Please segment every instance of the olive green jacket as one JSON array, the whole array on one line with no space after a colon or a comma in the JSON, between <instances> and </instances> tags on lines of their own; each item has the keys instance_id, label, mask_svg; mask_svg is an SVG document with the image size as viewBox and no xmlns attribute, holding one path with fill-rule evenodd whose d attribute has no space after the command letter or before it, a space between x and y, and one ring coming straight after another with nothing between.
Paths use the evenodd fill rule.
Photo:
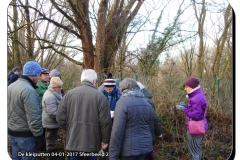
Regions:
<instances>
[{"instance_id":1,"label":"olive green jacket","mask_svg":"<svg viewBox=\"0 0 240 160\"><path fill-rule=\"evenodd\" d=\"M42 112L42 98L45 92L48 88L49 84L49 81L46 86L41 80L38 80L37 85L38 88L36 88L37 93L39 94L40 100L40 109Z\"/></svg>"}]
</instances>

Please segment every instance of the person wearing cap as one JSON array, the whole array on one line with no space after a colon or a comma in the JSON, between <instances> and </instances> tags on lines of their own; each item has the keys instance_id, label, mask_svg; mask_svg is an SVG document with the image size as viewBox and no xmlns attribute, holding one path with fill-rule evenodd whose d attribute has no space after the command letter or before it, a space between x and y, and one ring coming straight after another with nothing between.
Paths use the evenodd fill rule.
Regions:
<instances>
[{"instance_id":1,"label":"person wearing cap","mask_svg":"<svg viewBox=\"0 0 240 160\"><path fill-rule=\"evenodd\" d=\"M146 154L153 150L152 139L152 135L154 131L154 126L153 113L154 111L152 107L147 101L141 91L135 80L131 78L126 78L120 82L120 88L122 92L122 95L118 101L115 108L114 117L110 141L109 146L109 160L144 160Z\"/></svg>"},{"instance_id":2,"label":"person wearing cap","mask_svg":"<svg viewBox=\"0 0 240 160\"><path fill-rule=\"evenodd\" d=\"M19 67L15 67L12 69L13 70L9 72L8 75L8 85L14 82L17 78L18 76L18 79L21 72L21 69ZM11 77L12 77L12 81L11 78ZM13 76L15 77L13 77L11 76Z\"/></svg>"},{"instance_id":3,"label":"person wearing cap","mask_svg":"<svg viewBox=\"0 0 240 160\"><path fill-rule=\"evenodd\" d=\"M50 81L52 77L60 77L58 78L62 79L61 76L60 72L56 69L52 69L54 70L51 70L49 74L50 78ZM64 96L64 92L62 88L61 91L62 96Z\"/></svg>"},{"instance_id":4,"label":"person wearing cap","mask_svg":"<svg viewBox=\"0 0 240 160\"><path fill-rule=\"evenodd\" d=\"M104 86L104 87L101 91L106 97L108 100L110 107L110 114L113 121L114 116L114 112L116 105L117 102L121 95L120 89L116 86L116 84L115 79L109 78L107 79L105 79L103 84Z\"/></svg>"},{"instance_id":5,"label":"person wearing cap","mask_svg":"<svg viewBox=\"0 0 240 160\"><path fill-rule=\"evenodd\" d=\"M56 120L57 110L58 110L58 106L62 98L61 90L63 85L63 83L59 77L52 77L50 81L50 84L47 89L43 96L42 103L42 110L43 108L42 115L42 124L45 129L46 147L47 152L53 152L55 151L55 147L58 139L58 132L59 126Z\"/></svg>"},{"instance_id":6,"label":"person wearing cap","mask_svg":"<svg viewBox=\"0 0 240 160\"><path fill-rule=\"evenodd\" d=\"M62 129L66 130L66 149L70 156L70 160L78 159L82 159L83 155L78 153L92 154L97 153L102 149L106 149L109 143L110 136L112 124L110 114L109 104L107 100L103 94L96 88L97 74L94 70L90 69L86 69L82 71L81 78L81 82L80 86L70 90L65 94L60 103L58 107L57 116L57 121L59 125ZM86 156L85 158L88 160L97 160L97 156Z\"/></svg>"},{"instance_id":7,"label":"person wearing cap","mask_svg":"<svg viewBox=\"0 0 240 160\"><path fill-rule=\"evenodd\" d=\"M202 156L202 151L201 147L204 136L205 135L192 135L189 133L188 122L191 119L198 121L204 119L205 129L206 132L208 128L207 118L206 120L207 106L207 101L205 95L202 90L200 86L200 82L197 78L193 77L190 77L190 78L186 80L184 84L185 90L189 98L187 105L182 104L174 106L179 110L184 111L186 118L187 135L187 139L188 149L192 160L201 160Z\"/></svg>"},{"instance_id":8,"label":"person wearing cap","mask_svg":"<svg viewBox=\"0 0 240 160\"><path fill-rule=\"evenodd\" d=\"M8 130L8 136L11 144L12 152L12 159L34 159L32 160L38 159L38 157L32 156L28 156L24 155L20 157L18 153L27 153L25 152L37 153L45 147L45 141L40 108L40 103L39 96L35 90L37 81L38 81L41 70L41 66L36 62L32 61L28 61L23 68L23 73L21 77L14 83L8 86L7 100L8 102L7 108L8 110L7 114L8 118L7 124Z\"/></svg>"},{"instance_id":9,"label":"person wearing cap","mask_svg":"<svg viewBox=\"0 0 240 160\"><path fill-rule=\"evenodd\" d=\"M49 76L50 71L48 69L42 68L40 75L40 79L38 80L37 85L38 89L37 87L36 90L40 97L40 108L42 111L42 99L43 95L48 88L49 84L50 77Z\"/></svg>"}]
</instances>

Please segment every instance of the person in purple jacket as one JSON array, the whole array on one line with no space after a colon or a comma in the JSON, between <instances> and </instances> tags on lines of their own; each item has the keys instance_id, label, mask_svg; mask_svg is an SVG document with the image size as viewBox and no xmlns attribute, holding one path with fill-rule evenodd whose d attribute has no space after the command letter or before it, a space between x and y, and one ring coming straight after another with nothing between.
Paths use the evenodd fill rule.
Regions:
<instances>
[{"instance_id":1,"label":"person in purple jacket","mask_svg":"<svg viewBox=\"0 0 240 160\"><path fill-rule=\"evenodd\" d=\"M187 131L187 142L188 148L191 158L191 160L201 160L202 156L202 150L201 148L202 142L204 135L193 135L189 134L188 122L190 118L191 119L196 120L196 121L204 119L205 127L205 132L208 128L208 124L206 119L207 107L207 103L205 95L202 90L200 86L200 82L197 78L193 77L190 77L190 78L186 80L184 84L185 90L186 91L189 98L187 106L182 103L180 105L176 105L175 107L180 110L184 111L186 117Z\"/></svg>"}]
</instances>

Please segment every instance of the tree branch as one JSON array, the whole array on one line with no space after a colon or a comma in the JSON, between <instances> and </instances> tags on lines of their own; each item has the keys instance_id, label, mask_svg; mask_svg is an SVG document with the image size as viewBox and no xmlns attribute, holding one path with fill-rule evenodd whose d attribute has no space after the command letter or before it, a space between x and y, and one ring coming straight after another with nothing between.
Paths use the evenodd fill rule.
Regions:
<instances>
[{"instance_id":1,"label":"tree branch","mask_svg":"<svg viewBox=\"0 0 240 160\"><path fill-rule=\"evenodd\" d=\"M59 51L52 46L51 45L49 46L41 47L41 49L51 49L65 58L77 65L83 65L83 63L81 62L79 62L71 58L67 55Z\"/></svg>"}]
</instances>

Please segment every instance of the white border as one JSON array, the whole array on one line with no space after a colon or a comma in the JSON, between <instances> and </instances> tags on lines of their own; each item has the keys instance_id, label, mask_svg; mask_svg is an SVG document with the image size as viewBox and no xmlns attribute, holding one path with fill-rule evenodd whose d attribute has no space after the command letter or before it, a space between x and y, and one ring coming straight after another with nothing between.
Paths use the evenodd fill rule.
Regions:
<instances>
[{"instance_id":1,"label":"white border","mask_svg":"<svg viewBox=\"0 0 240 160\"><path fill-rule=\"evenodd\" d=\"M1 118L0 125L3 130L1 131L0 140L1 143L0 148L0 158L6 160L10 159L10 158L7 153L7 120L6 122L7 116L7 98L6 94L7 90L7 80L6 76L7 72L7 11L8 5L10 2L10 0L3 0L1 1L0 10L1 22L2 22L0 26L0 34L1 42L0 40L1 56L1 61L0 65L2 76L0 76L0 81L2 85L1 90L2 91L0 95L1 109L0 116ZM235 12L236 18L235 27L236 31L235 40L236 49L235 51L236 55L236 59L239 59L240 50L239 49L240 43L239 26L240 28L239 22L240 24L240 13L238 8L237 7L239 3L238 0L229 0L229 2L232 6ZM239 78L240 73L238 72L237 71L239 68L239 63L236 63L236 88L235 86L236 91L236 95L235 96L236 100L235 111L236 118L235 122L238 122L240 123L240 116L237 116L237 112L239 112L239 97L237 102L237 91L239 91L240 82L237 81ZM235 143L236 149L240 150L239 149L240 147L237 148L239 141L240 138L238 136L235 136L236 140L236 145ZM240 154L238 154L237 150L235 150L235 159L240 159ZM236 123L236 135L239 130L239 128ZM237 62L237 60L234 61Z\"/></svg>"}]
</instances>

